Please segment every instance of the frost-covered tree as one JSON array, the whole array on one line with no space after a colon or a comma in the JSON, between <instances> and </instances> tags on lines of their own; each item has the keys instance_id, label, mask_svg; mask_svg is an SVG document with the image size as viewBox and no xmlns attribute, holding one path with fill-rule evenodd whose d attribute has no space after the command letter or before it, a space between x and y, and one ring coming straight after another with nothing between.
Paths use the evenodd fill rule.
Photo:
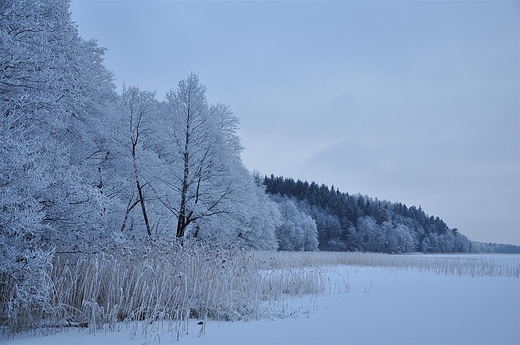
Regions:
<instances>
[{"instance_id":1,"label":"frost-covered tree","mask_svg":"<svg viewBox=\"0 0 520 345\"><path fill-rule=\"evenodd\" d=\"M167 159L170 163L168 174L164 176L163 181L170 191L160 196L163 203L177 218L176 237L184 237L188 227L195 221L227 212L221 206L223 200L229 196L232 191L225 178L228 172L222 150L224 143L223 137L218 130L218 124L217 120L210 111L206 99L206 87L199 82L198 76L192 73L187 79L180 81L177 88L169 91L166 96L169 108L169 122L166 127L167 133L166 139L169 143L166 151ZM197 237L197 229L192 233Z\"/></svg>"},{"instance_id":2,"label":"frost-covered tree","mask_svg":"<svg viewBox=\"0 0 520 345\"><path fill-rule=\"evenodd\" d=\"M152 238L152 232L148 213L146 208L147 202L145 198L145 183L141 166L143 152L143 142L150 133L150 128L146 123L154 114L156 109L155 93L143 91L141 91L136 87L132 87L123 89L122 99L124 116L126 114L127 136L127 146L132 161L133 177L136 192L132 194L125 212L125 216L121 228L121 232L126 229L129 214L135 206L139 205L148 238Z\"/></svg>"},{"instance_id":3,"label":"frost-covered tree","mask_svg":"<svg viewBox=\"0 0 520 345\"><path fill-rule=\"evenodd\" d=\"M359 217L357 224L357 229L362 240L365 248L365 250L377 252L381 252L384 251L385 236L384 235L377 223L372 217L369 216Z\"/></svg>"},{"instance_id":4,"label":"frost-covered tree","mask_svg":"<svg viewBox=\"0 0 520 345\"><path fill-rule=\"evenodd\" d=\"M86 42L80 38L68 11L69 0L52 1L48 0L19 2L7 0L0 3L0 88L1 94L0 113L4 122L3 130L10 131L17 129L24 134L17 139L24 142L28 136L36 143L28 148L31 157L38 159L45 165L42 170L51 175L52 184L34 194L42 205L41 210L45 215L43 221L52 225L56 232L50 239L58 249L70 250L81 237L81 244L93 243L92 239L103 235L103 200L95 180L95 169L87 159L98 149L94 134L97 121L102 115L103 104L113 97L111 75L102 64L103 51L92 41Z\"/></svg>"},{"instance_id":5,"label":"frost-covered tree","mask_svg":"<svg viewBox=\"0 0 520 345\"><path fill-rule=\"evenodd\" d=\"M206 98L206 87L199 82L198 76L192 73L188 78L179 82L178 87L167 93L167 112L163 127L164 143L157 145L159 154L166 163L160 181L165 185L157 193L164 206L177 217L176 237L184 237L189 229L189 234L195 237L209 238L223 242L240 242L247 246L269 249L276 246L273 233L275 221L260 228L253 219L265 219L257 212L264 207L269 214L268 198L262 198L252 177L242 164L240 154L243 149L237 134L238 120L225 104L208 105ZM252 244L252 238L264 238L263 244Z\"/></svg>"},{"instance_id":6,"label":"frost-covered tree","mask_svg":"<svg viewBox=\"0 0 520 345\"><path fill-rule=\"evenodd\" d=\"M28 305L44 303L47 285L44 271L54 251L74 251L98 246L106 235L103 212L105 200L97 185L93 167L87 159L96 151L95 124L102 114L103 104L114 96L110 76L102 64L103 51L92 41L85 41L80 38L68 12L69 0L35 0L23 1L5 0L0 3L0 138L0 242L1 246L0 283L2 309L7 309L11 320Z\"/></svg>"},{"instance_id":7,"label":"frost-covered tree","mask_svg":"<svg viewBox=\"0 0 520 345\"><path fill-rule=\"evenodd\" d=\"M38 196L44 194L46 189L52 184L52 178L44 161L44 157L35 155L32 149L35 145L39 147L39 143L29 137L25 137L23 129L14 130L5 127L7 122L4 117L0 123L0 134L2 138L0 149L0 299L0 314L9 320L16 320L17 316L23 309L35 304L44 307L48 292L50 287L47 281L45 269L49 266L53 248L45 244L52 235L54 228L45 220L46 216L42 209L43 200ZM28 140L21 143L20 136Z\"/></svg>"},{"instance_id":8,"label":"frost-covered tree","mask_svg":"<svg viewBox=\"0 0 520 345\"><path fill-rule=\"evenodd\" d=\"M243 220L239 226L239 236L243 241L244 245L249 248L260 250L274 250L278 249L278 243L275 232L277 227L281 225L281 216L277 204L269 199L262 187L254 184L250 186L249 198L247 203L237 205L241 211L243 217L238 217Z\"/></svg>"},{"instance_id":9,"label":"frost-covered tree","mask_svg":"<svg viewBox=\"0 0 520 345\"><path fill-rule=\"evenodd\" d=\"M166 103L162 104L154 135L147 139L148 145L156 154L160 161L153 175L152 187L159 202L176 218L175 237L191 236L224 243L238 243L246 247L261 249L276 249L277 245L274 230L279 221L279 214L276 207L267 197L263 188L255 183L254 178L243 165L240 155L243 149L237 134L239 120L225 104L208 105L206 98L206 87L200 83L197 75L192 73L166 95Z\"/></svg>"},{"instance_id":10,"label":"frost-covered tree","mask_svg":"<svg viewBox=\"0 0 520 345\"><path fill-rule=\"evenodd\" d=\"M198 235L215 239L221 242L228 242L237 243L243 247L261 250L275 250L279 247L275 233L276 227L281 224L281 218L279 210L275 202L271 201L267 196L262 186L257 184L249 172L241 165L235 165L231 177L232 183L230 184L233 191L221 206L225 208L227 212L217 217L208 218L212 223L207 223Z\"/></svg>"},{"instance_id":11,"label":"frost-covered tree","mask_svg":"<svg viewBox=\"0 0 520 345\"><path fill-rule=\"evenodd\" d=\"M272 197L278 204L280 210L282 222L276 229L276 234L279 246L279 250L294 251L314 251L318 249L318 240L316 222L307 214L298 210L293 201L286 197L272 196Z\"/></svg>"},{"instance_id":12,"label":"frost-covered tree","mask_svg":"<svg viewBox=\"0 0 520 345\"><path fill-rule=\"evenodd\" d=\"M58 229L67 227L68 233L74 233L78 225L85 225L86 218L82 217L98 200L95 190L90 185L80 166L81 158L74 155L74 142L82 141L86 135L82 127L88 100L98 94L97 90L88 88L88 80L98 78L82 67L82 63L99 57L98 51L79 38L68 11L68 1L3 1L0 6L0 113L2 124L2 138L11 137L23 144L28 160L33 160L35 164L29 164L24 168L32 169L39 164L39 173L50 176L39 176L42 181L52 181L45 187L45 183L39 184L37 189L27 190L41 204L40 211L45 215L41 221L53 225ZM24 180L13 178L8 184L24 184ZM89 223L96 218L91 213ZM7 167L7 171L17 167Z\"/></svg>"},{"instance_id":13,"label":"frost-covered tree","mask_svg":"<svg viewBox=\"0 0 520 345\"><path fill-rule=\"evenodd\" d=\"M210 105L209 110L212 115L216 120L218 129L223 137L225 142L228 153L237 160L241 160L240 156L244 148L241 143L240 137L237 134L239 126L239 119L234 115L229 106L222 103L218 103L215 105Z\"/></svg>"}]
</instances>

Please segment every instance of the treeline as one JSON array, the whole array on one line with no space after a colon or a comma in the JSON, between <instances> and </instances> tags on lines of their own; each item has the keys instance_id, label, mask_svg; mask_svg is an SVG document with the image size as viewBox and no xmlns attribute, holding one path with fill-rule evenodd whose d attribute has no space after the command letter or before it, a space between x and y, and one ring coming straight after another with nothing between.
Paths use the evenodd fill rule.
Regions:
<instances>
[{"instance_id":1,"label":"treeline","mask_svg":"<svg viewBox=\"0 0 520 345\"><path fill-rule=\"evenodd\" d=\"M516 254L520 254L520 246L508 244L494 243L488 242L490 243L486 243L474 241L472 243L472 251L479 253L495 253Z\"/></svg>"},{"instance_id":2,"label":"treeline","mask_svg":"<svg viewBox=\"0 0 520 345\"><path fill-rule=\"evenodd\" d=\"M520 246L473 242L455 228L449 228L443 220L437 217L427 215L420 206L418 207L376 199L361 195L349 195L334 188L316 184L290 178L271 176L262 179L268 193L283 199L290 200L297 206L298 210L310 216L316 223L319 250L334 251L363 251L393 253L418 252L431 253L448 253L453 252L466 253L470 252L501 253L520 253Z\"/></svg>"}]
</instances>

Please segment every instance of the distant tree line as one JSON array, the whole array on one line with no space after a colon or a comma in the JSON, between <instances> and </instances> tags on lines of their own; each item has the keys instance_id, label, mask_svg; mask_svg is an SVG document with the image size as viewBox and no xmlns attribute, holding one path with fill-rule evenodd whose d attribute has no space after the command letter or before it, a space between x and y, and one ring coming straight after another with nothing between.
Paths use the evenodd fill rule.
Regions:
<instances>
[{"instance_id":1,"label":"distant tree line","mask_svg":"<svg viewBox=\"0 0 520 345\"><path fill-rule=\"evenodd\" d=\"M516 254L520 253L520 246L508 244L494 243L490 242L486 243L474 241L472 243L472 251L478 253L497 253Z\"/></svg>"},{"instance_id":2,"label":"distant tree line","mask_svg":"<svg viewBox=\"0 0 520 345\"><path fill-rule=\"evenodd\" d=\"M421 252L428 253L476 252L497 253L520 253L520 247L512 245L473 242L455 228L449 228L443 220L437 217L427 215L420 207L410 206L400 203L394 203L362 195L350 195L332 187L284 177L269 176L262 178L268 194L275 196L273 200L291 201L299 211L308 215L315 221L317 229L318 249L326 251L364 251L390 253Z\"/></svg>"}]
</instances>

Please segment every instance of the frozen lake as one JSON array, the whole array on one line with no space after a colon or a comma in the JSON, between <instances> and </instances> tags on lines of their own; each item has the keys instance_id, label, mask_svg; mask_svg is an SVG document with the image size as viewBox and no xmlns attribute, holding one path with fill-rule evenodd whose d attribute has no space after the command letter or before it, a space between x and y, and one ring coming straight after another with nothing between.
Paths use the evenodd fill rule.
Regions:
<instances>
[{"instance_id":1,"label":"frozen lake","mask_svg":"<svg viewBox=\"0 0 520 345\"><path fill-rule=\"evenodd\" d=\"M238 322L208 321L203 331L197 320L193 320L177 342L174 331L165 323L158 322L144 334L140 331L140 326L134 323L120 326L120 331L92 334L85 330L71 329L49 336L21 335L6 344L76 344L177 344L520 344L520 277L453 275L414 269L400 269L389 267L364 267L355 265L323 268L327 287L326 294L287 298L276 308L282 308L287 317L283 319L273 318L258 321ZM520 263L520 256L516 255L484 256L499 263ZM467 255L427 256L447 260L458 259L467 260L480 260L481 256ZM411 259L424 256L411 254Z\"/></svg>"}]
</instances>

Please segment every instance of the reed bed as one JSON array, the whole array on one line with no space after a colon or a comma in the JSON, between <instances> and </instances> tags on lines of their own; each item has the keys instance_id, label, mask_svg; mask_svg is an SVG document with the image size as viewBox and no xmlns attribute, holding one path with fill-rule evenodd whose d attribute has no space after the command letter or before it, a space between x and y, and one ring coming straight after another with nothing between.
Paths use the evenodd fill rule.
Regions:
<instances>
[{"instance_id":1,"label":"reed bed","mask_svg":"<svg viewBox=\"0 0 520 345\"><path fill-rule=\"evenodd\" d=\"M151 337L159 329L170 332L178 339L185 333L189 332L190 324L196 321L204 324L205 320L245 320L288 315L284 313L288 297L350 291L349 276L339 276L331 280L331 267L340 266L374 267L391 270L415 270L443 275L496 276L520 277L520 256L470 255L451 256L445 255L396 255L365 253L300 252L251 252L231 247L225 247L199 242L187 242L182 245L173 245L139 250L92 254L68 254L56 255L47 273L51 292L45 304L20 308L3 321L2 330L8 335L30 330L42 333L52 333L59 329L74 327L84 328L91 332L114 331L124 327L131 327L133 337Z\"/></svg>"},{"instance_id":2,"label":"reed bed","mask_svg":"<svg viewBox=\"0 0 520 345\"><path fill-rule=\"evenodd\" d=\"M6 325L10 334L30 329L37 329L52 332L55 328L68 327L82 327L94 332L98 330L112 331L123 325L133 322L147 320L143 324L151 324L160 321L174 332L186 331L190 318L232 320L253 318L261 301L261 277L253 263L253 256L247 251L194 242L175 249L151 248L147 251L129 252L113 254L103 253L87 255L79 254L56 255L48 273L52 287L48 302L44 308L21 308L8 319Z\"/></svg>"},{"instance_id":3,"label":"reed bed","mask_svg":"<svg viewBox=\"0 0 520 345\"><path fill-rule=\"evenodd\" d=\"M497 255L491 254L434 254L424 255L420 254L398 255L375 253L348 252L254 252L255 260L262 269L286 269L300 267L352 266L369 267L377 267L393 269L418 270L422 272L431 272L436 274L449 275L492 276L520 277L520 255L510 254L501 254Z\"/></svg>"}]
</instances>

